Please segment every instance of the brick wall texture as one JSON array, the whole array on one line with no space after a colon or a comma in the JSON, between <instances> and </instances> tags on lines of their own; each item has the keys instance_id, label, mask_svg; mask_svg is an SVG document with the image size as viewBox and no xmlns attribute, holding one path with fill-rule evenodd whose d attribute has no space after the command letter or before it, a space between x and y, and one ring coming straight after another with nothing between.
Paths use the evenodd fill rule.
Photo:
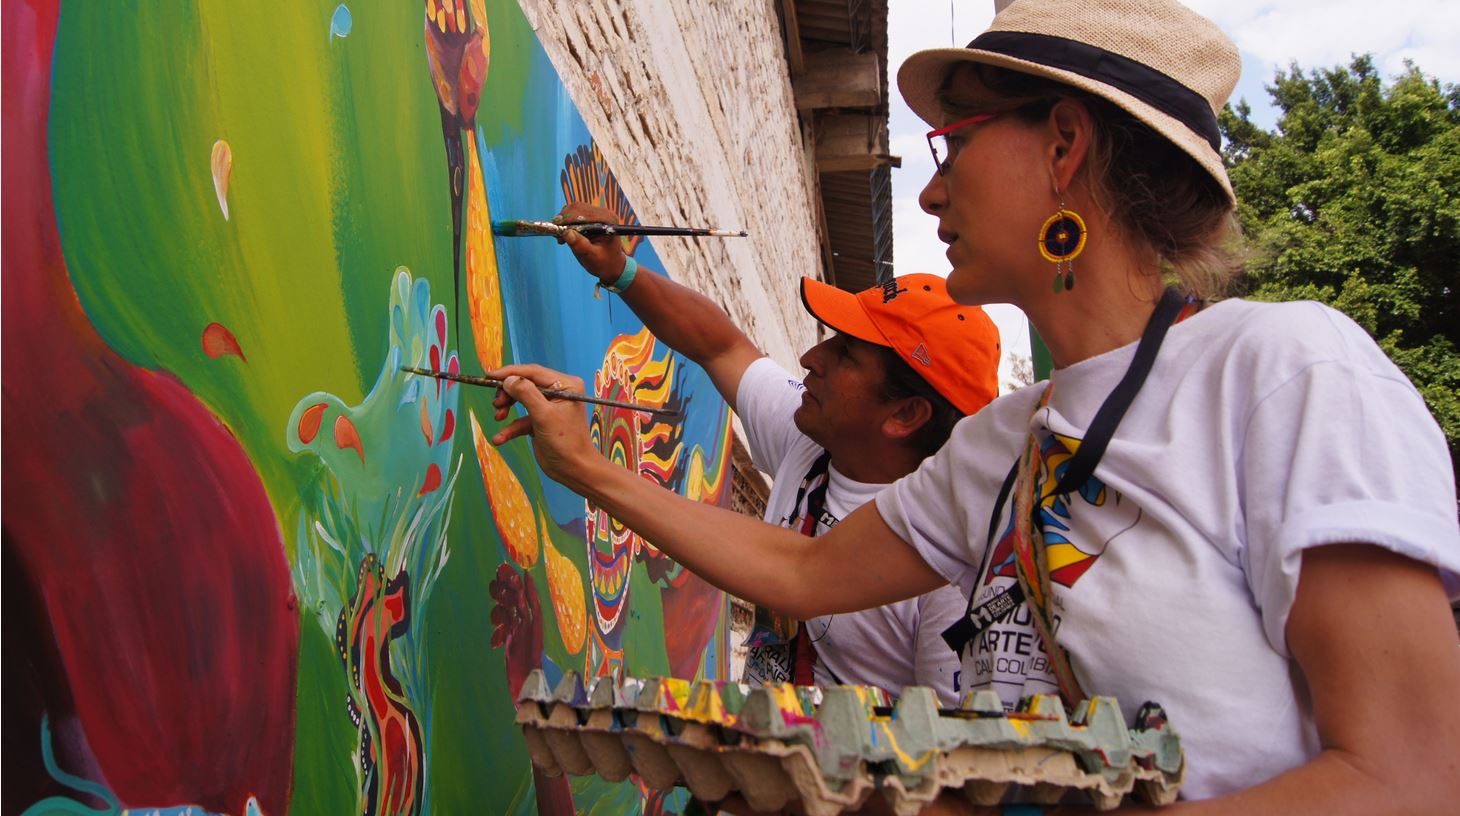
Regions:
<instances>
[{"instance_id":1,"label":"brick wall texture","mask_svg":"<svg viewBox=\"0 0 1460 816\"><path fill-rule=\"evenodd\" d=\"M670 277L715 299L761 348L792 371L800 371L795 359L815 340L815 323L801 308L796 284L801 275L821 276L820 248L815 219L815 188L794 106L774 0L520 0L520 5L643 223L746 229L751 235L742 239L652 239Z\"/></svg>"}]
</instances>

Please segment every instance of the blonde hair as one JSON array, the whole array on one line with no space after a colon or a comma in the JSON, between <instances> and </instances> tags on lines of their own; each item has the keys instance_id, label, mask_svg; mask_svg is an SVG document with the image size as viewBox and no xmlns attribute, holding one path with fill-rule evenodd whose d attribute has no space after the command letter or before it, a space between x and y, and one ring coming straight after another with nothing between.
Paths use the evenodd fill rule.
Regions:
<instances>
[{"instance_id":1,"label":"blonde hair","mask_svg":"<svg viewBox=\"0 0 1460 816\"><path fill-rule=\"evenodd\" d=\"M939 93L940 103L953 119L989 111L989 100L962 99L953 93L951 80L962 72L974 79L983 90L999 100L999 106L1030 122L1044 120L1055 103L1062 99L1078 100L1088 108L1094 125L1091 153L1082 171L1098 203L1125 239L1154 253L1162 276L1186 293L1204 300L1223 296L1241 269L1241 233L1235 214L1221 185L1187 153L1115 104L1096 95L1047 78L978 63L963 63L951 71Z\"/></svg>"}]
</instances>

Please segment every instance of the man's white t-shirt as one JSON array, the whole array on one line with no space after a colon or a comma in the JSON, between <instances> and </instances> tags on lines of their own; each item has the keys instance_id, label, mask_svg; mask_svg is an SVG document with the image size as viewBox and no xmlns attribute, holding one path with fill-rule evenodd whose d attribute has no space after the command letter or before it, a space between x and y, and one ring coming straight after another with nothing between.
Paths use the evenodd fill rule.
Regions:
<instances>
[{"instance_id":1,"label":"man's white t-shirt","mask_svg":"<svg viewBox=\"0 0 1460 816\"><path fill-rule=\"evenodd\" d=\"M906 685L932 686L944 704L954 706L959 698L956 688L959 659L940 636L943 630L961 618L967 603L956 587L950 585L920 597L864 611L817 618L805 622L816 652L815 679L818 685L855 684L876 685L898 696ZM804 389L800 381L768 358L760 358L748 368L739 383L735 408L744 425L753 464L774 478L764 520L783 527L790 523L798 489L809 470L825 451L796 428L793 418ZM831 464L823 514L815 530L818 536L881 492L887 485L856 482L842 474Z\"/></svg>"},{"instance_id":2,"label":"man's white t-shirt","mask_svg":"<svg viewBox=\"0 0 1460 816\"><path fill-rule=\"evenodd\" d=\"M1284 633L1304 549L1332 543L1369 542L1439 568L1452 599L1460 590L1460 543L1453 476L1445 438L1412 385L1356 323L1319 303L1262 304L1229 299L1172 326L1150 374L1084 489L1056 498L1047 479L1039 487L1052 576L1056 634L1087 694L1117 696L1127 719L1148 699L1163 704L1186 749L1188 775L1182 795L1199 799L1251 786L1307 761L1320 750L1309 703L1296 687ZM1003 506L991 550L985 544L995 498L1031 427L1044 442L1042 476L1060 471L1133 356L1134 343L1053 373L1051 403L1034 414L1043 384L1008 395L958 425L945 449L875 499L881 517L937 571L971 595L977 633L963 653L965 687L995 689L1008 707L1022 695L1057 691L1041 642L1023 606L988 625L1000 606L995 598L1016 585L1008 536L1012 498Z\"/></svg>"}]
</instances>

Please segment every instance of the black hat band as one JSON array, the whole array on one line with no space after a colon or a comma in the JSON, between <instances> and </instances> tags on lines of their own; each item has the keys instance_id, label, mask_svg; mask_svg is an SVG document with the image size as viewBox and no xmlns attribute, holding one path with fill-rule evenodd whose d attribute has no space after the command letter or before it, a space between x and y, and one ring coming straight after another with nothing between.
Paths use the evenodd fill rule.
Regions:
<instances>
[{"instance_id":1,"label":"black hat band","mask_svg":"<svg viewBox=\"0 0 1460 816\"><path fill-rule=\"evenodd\" d=\"M981 35L968 44L968 48L986 51L1069 72L1097 81L1122 91L1178 120L1208 143L1214 151L1220 151L1220 133L1216 117L1205 98L1170 76L1139 62L1095 46L1061 37L1024 32L992 31Z\"/></svg>"}]
</instances>

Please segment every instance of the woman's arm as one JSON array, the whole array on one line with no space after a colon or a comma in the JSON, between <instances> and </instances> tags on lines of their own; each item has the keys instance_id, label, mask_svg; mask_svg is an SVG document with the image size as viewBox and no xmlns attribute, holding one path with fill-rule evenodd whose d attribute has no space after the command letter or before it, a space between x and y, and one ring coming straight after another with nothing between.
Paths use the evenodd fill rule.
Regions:
<instances>
[{"instance_id":1,"label":"woman's arm","mask_svg":"<svg viewBox=\"0 0 1460 816\"><path fill-rule=\"evenodd\" d=\"M491 439L498 445L523 434L534 436L534 454L546 474L594 503L705 580L738 597L801 618L865 609L919 595L946 583L920 556L892 532L871 503L848 516L830 532L815 539L718 507L685 499L611 463L593 446L587 432L584 410L580 404L546 398L532 384L582 391L582 383L575 378L538 366L507 366L488 375L507 380L495 402L498 420L504 419L512 401L520 402L529 414L508 424Z\"/></svg>"},{"instance_id":2,"label":"woman's arm","mask_svg":"<svg viewBox=\"0 0 1460 816\"><path fill-rule=\"evenodd\" d=\"M1286 632L1289 650L1301 671L1318 729L1322 753L1307 763L1256 786L1222 797L1178 804L1162 811L1173 816L1198 816L1202 814L1366 816L1373 814L1453 814L1460 806L1460 649L1446 594L1433 568L1378 547L1366 545L1328 545L1306 551ZM1058 807L1051 814L1095 813ZM1262 733L1247 735L1260 742Z\"/></svg>"}]
</instances>

